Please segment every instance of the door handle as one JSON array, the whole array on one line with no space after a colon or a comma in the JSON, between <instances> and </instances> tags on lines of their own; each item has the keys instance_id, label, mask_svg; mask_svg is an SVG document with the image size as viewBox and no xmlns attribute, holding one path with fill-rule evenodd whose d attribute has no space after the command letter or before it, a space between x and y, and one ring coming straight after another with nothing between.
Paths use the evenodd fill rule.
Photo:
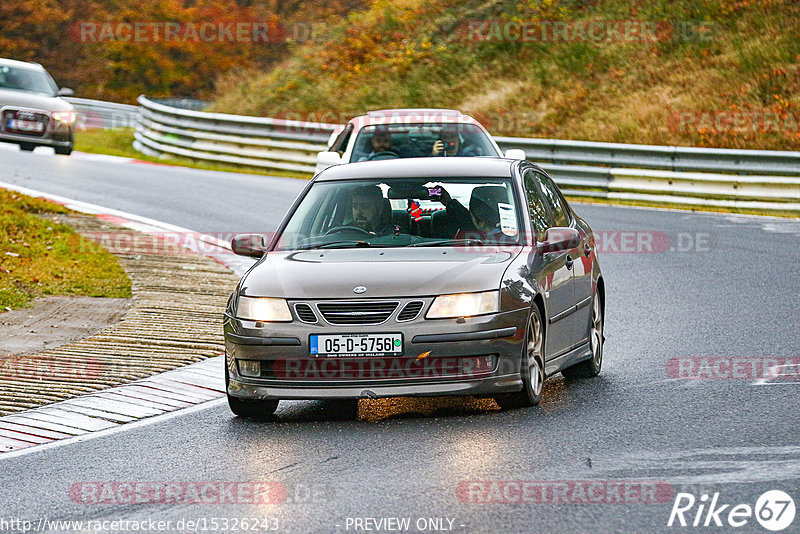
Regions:
<instances>
[{"instance_id":1,"label":"door handle","mask_svg":"<svg viewBox=\"0 0 800 534\"><path fill-rule=\"evenodd\" d=\"M565 259L565 262L567 269L571 269L573 265L574 261L572 257L569 255L567 255Z\"/></svg>"}]
</instances>

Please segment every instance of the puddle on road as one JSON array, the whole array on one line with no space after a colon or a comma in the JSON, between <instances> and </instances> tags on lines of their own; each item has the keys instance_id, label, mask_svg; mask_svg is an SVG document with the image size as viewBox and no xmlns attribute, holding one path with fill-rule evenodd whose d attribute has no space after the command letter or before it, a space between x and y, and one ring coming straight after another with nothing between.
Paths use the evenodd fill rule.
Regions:
<instances>
[{"instance_id":1,"label":"puddle on road","mask_svg":"<svg viewBox=\"0 0 800 534\"><path fill-rule=\"evenodd\" d=\"M368 422L378 422L385 419L441 416L456 415L470 415L492 411L499 411L499 407L492 398L481 399L470 397L396 397L394 398L370 399L363 399L359 401L358 420Z\"/></svg>"}]
</instances>

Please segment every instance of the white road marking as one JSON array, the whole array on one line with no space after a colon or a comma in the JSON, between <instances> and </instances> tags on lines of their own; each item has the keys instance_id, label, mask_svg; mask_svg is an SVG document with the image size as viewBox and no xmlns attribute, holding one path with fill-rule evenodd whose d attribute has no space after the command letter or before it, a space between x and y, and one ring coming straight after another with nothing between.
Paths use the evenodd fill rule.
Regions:
<instances>
[{"instance_id":1,"label":"white road marking","mask_svg":"<svg viewBox=\"0 0 800 534\"><path fill-rule=\"evenodd\" d=\"M609 477L636 478L649 480L656 479L673 484L732 484L770 482L800 479L800 446L754 446L748 447L697 448L672 451L643 451L620 454L608 457L592 456L591 476L602 474ZM581 471L577 476L585 476L585 471Z\"/></svg>"},{"instance_id":2,"label":"white road marking","mask_svg":"<svg viewBox=\"0 0 800 534\"><path fill-rule=\"evenodd\" d=\"M220 356L140 380L33 409L15 413L0 418L0 460L61 445L107 435L112 432L138 428L143 423L162 421L165 416L183 415L195 410L209 408L217 405L225 390L223 374L224 357ZM184 400L183 405L188 407L162 405L156 409L150 401L137 397L137 393L125 394L130 390L141 391L151 389L156 393L160 388L174 389L185 394L194 391L193 400ZM217 380L206 380L203 385L190 385L197 382L197 370L213 372ZM77 436L60 439L52 434L53 428L62 428ZM123 402L109 398L112 394L128 400Z\"/></svg>"},{"instance_id":3,"label":"white road marking","mask_svg":"<svg viewBox=\"0 0 800 534\"><path fill-rule=\"evenodd\" d=\"M216 406L221 401L217 397L224 395L223 358L218 357L138 381L36 408L0 417L0 458L12 457L126 430L179 415ZM213 247L204 247L203 253L224 264L241 276L255 261L237 256L231 252L229 243L218 238L165 222L110 208L7 183L0 182L0 187L27 195L57 202L75 211L88 214L114 217L116 223L131 229L148 234L170 232L192 234ZM30 441L23 441L15 434L21 431L31 434ZM74 436L66 438L54 437L53 431ZM43 439L50 443L37 444Z\"/></svg>"}]
</instances>

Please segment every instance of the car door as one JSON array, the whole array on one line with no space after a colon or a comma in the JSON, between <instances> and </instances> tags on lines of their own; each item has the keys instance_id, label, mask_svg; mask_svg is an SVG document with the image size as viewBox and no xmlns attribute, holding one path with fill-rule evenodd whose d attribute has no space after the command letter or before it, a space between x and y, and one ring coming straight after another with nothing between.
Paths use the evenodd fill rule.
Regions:
<instances>
[{"instance_id":1,"label":"car door","mask_svg":"<svg viewBox=\"0 0 800 534\"><path fill-rule=\"evenodd\" d=\"M558 356L572 347L576 342L573 322L569 319L574 312L576 302L573 284L571 251L565 250L541 254L541 265L539 269L538 281L544 291L548 316L546 328L546 354L548 359ZM543 182L544 175L530 168L524 171L524 181L529 211L537 241L543 240L547 229L559 226L569 226L570 221L564 217L563 205L557 197L553 197L552 192Z\"/></svg>"},{"instance_id":2,"label":"car door","mask_svg":"<svg viewBox=\"0 0 800 534\"><path fill-rule=\"evenodd\" d=\"M576 309L569 321L575 338L573 343L578 344L588 339L589 325L591 310L592 280L592 253L590 237L583 227L576 220L567 202L550 177L540 173L541 182L547 196L552 199L554 209L563 213L562 218L559 225L569 220L569 226L577 229L580 236L580 242L578 246L568 252L569 259L572 263L572 282Z\"/></svg>"}]
</instances>

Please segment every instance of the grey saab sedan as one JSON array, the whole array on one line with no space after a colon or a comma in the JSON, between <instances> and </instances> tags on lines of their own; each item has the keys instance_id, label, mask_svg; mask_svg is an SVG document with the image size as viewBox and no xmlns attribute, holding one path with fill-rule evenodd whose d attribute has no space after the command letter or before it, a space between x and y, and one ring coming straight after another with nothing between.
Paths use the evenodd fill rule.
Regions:
<instances>
[{"instance_id":1,"label":"grey saab sedan","mask_svg":"<svg viewBox=\"0 0 800 534\"><path fill-rule=\"evenodd\" d=\"M240 416L255 417L272 415L281 399L325 399L353 407L357 399L403 396L469 395L494 398L502 408L538 405L546 376L560 372L567 377L593 377L600 372L603 355L604 282L596 256L594 235L588 224L574 213L555 184L541 168L527 161L455 157L375 161L330 167L316 176L301 193L272 238L259 234L237 235L231 243L234 253L261 258L243 277L229 301L224 318L227 393L231 411Z\"/></svg>"}]
</instances>

